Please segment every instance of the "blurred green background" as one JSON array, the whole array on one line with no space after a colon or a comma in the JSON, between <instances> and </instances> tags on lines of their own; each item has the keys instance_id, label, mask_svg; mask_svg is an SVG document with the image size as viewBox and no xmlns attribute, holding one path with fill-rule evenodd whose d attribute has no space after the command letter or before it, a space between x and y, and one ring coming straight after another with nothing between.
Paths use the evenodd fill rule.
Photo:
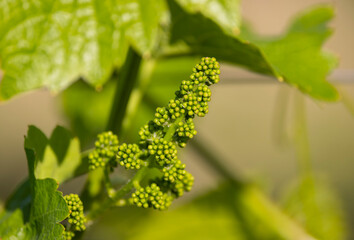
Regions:
<instances>
[{"instance_id":1,"label":"blurred green background","mask_svg":"<svg viewBox=\"0 0 354 240\"><path fill-rule=\"evenodd\" d=\"M223 64L221 71L222 84L213 87L213 100L210 106L210 112L207 118L198 120L197 129L200 136L209 144L217 149L222 155L226 165L233 171L259 186L276 202L281 203L284 195L298 178L298 164L293 136L296 131L296 123L294 119L294 100L297 94L294 90L269 78L247 72L238 68ZM354 34L353 30L354 18L354 1L350 0L325 1L317 0L286 1L276 0L266 1L256 0L242 1L242 11L245 18L251 22L257 32L264 34L278 34L284 30L291 16L304 9L317 3L329 3L335 6L336 16L331 26L336 30L325 46L340 57L340 63L329 79L343 94L345 101L336 103L324 103L306 97L306 116L311 158L314 171L333 190L342 206L349 233L348 239L354 239L354 190L354 62ZM53 97L45 89L22 95L0 105L0 200L6 199L14 188L28 175L23 144L28 125L35 125L49 135L56 125L70 126L62 107L60 96ZM179 204L190 201L200 201L200 206L209 207L202 199L191 200L219 186L220 181L213 170L205 166L193 149L188 148L183 158L187 163L191 172L195 175L195 188L187 197L181 200ZM86 239L115 239L123 234L118 225L129 227L121 220L113 221L108 217L103 223L96 226L91 230ZM227 221L224 215L215 210L215 222L209 223L216 228L230 225L231 230L235 223ZM76 191L83 183L84 177L62 187L64 192ZM201 236L197 236L193 239L228 239L229 233L221 229L217 238L213 238L212 233ZM179 219L176 224L182 224L186 215L180 217L176 211L173 219ZM114 218L119 214L124 214L124 210L117 210L110 213ZM143 214L139 210L135 210L131 218ZM286 112L282 120L280 110ZM152 221L162 224L156 217ZM200 215L201 219L211 217ZM127 216L127 222L134 221ZM82 102L83 108L88 103ZM187 207L187 211L195 211ZM150 239L148 233L145 239Z\"/></svg>"}]
</instances>

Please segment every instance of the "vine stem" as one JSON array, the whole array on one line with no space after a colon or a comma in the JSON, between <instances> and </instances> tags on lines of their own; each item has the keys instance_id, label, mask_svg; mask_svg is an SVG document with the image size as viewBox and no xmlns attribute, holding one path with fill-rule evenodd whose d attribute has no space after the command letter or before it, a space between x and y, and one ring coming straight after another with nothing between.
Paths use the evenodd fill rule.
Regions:
<instances>
[{"instance_id":1,"label":"vine stem","mask_svg":"<svg viewBox=\"0 0 354 240\"><path fill-rule=\"evenodd\" d=\"M128 51L127 58L124 65L123 64L122 70L118 77L118 81L116 87L115 94L111 109L108 123L106 129L112 131L116 133L121 131L122 125L126 111L129 99L132 92L134 86L138 78L139 69L140 67L142 58L131 46Z\"/></svg>"}]
</instances>

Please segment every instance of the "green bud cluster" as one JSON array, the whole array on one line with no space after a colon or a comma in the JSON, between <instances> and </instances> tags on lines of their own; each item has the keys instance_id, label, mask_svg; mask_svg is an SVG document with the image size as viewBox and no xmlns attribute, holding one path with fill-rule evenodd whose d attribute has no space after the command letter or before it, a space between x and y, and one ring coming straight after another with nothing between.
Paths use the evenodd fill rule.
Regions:
<instances>
[{"instance_id":1,"label":"green bud cluster","mask_svg":"<svg viewBox=\"0 0 354 240\"><path fill-rule=\"evenodd\" d=\"M155 139L152 143L152 144L148 146L149 154L154 156L156 160L157 163L162 167L173 163L177 158L177 150L175 145L173 142L169 142L165 140L161 139Z\"/></svg>"},{"instance_id":2,"label":"green bud cluster","mask_svg":"<svg viewBox=\"0 0 354 240\"><path fill-rule=\"evenodd\" d=\"M208 87L215 83L219 82L219 63L213 58L205 57L193 68L193 72L189 80L183 80L173 99L171 99L167 105L156 109L153 119L143 126L139 132L140 139L138 144L123 144L118 147L118 138L110 132L99 135L96 144L96 149L89 155L90 163L90 169L94 169L98 167L102 167L109 163L119 164L127 169L141 169L137 172L151 168L156 168L160 171L157 176L153 181L143 181L146 179L139 179L133 184L137 190L131 194L130 203L142 208L152 208L162 210L168 208L174 198L180 197L186 192L190 191L194 182L194 178L190 173L185 170L186 166L181 161L177 159L177 146L181 147L185 147L188 141L194 137L197 133L193 120L195 116L204 117L209 111L208 104L211 99L211 91ZM149 182L148 186L140 187L142 182ZM137 174L138 177L145 176Z\"/></svg>"},{"instance_id":3,"label":"green bud cluster","mask_svg":"<svg viewBox=\"0 0 354 240\"><path fill-rule=\"evenodd\" d=\"M141 165L141 160L139 159L141 152L141 151L138 145L136 144L128 144L124 143L118 147L117 159L119 162L119 164L127 169L139 169Z\"/></svg>"},{"instance_id":4,"label":"green bud cluster","mask_svg":"<svg viewBox=\"0 0 354 240\"><path fill-rule=\"evenodd\" d=\"M153 121L157 126L163 126L168 123L169 117L167 109L164 106L163 108L159 107L156 110L155 117Z\"/></svg>"},{"instance_id":5,"label":"green bud cluster","mask_svg":"<svg viewBox=\"0 0 354 240\"><path fill-rule=\"evenodd\" d=\"M70 231L65 231L64 230L63 235L66 240L72 240L74 238L75 234L74 232Z\"/></svg>"},{"instance_id":6,"label":"green bud cluster","mask_svg":"<svg viewBox=\"0 0 354 240\"><path fill-rule=\"evenodd\" d=\"M184 147L186 146L186 142L190 139L192 139L197 133L196 129L195 131L195 126L192 118L188 118L190 119L185 120L185 122L179 122L178 125L177 130L176 128L175 138L179 146L183 148Z\"/></svg>"},{"instance_id":7,"label":"green bud cluster","mask_svg":"<svg viewBox=\"0 0 354 240\"><path fill-rule=\"evenodd\" d=\"M141 188L135 191L132 195L130 202L135 205L139 207L147 208L151 207L155 209L162 210L164 210L168 208L171 204L173 199L169 194L162 192L160 188L156 183L152 183L152 184L144 188Z\"/></svg>"},{"instance_id":8,"label":"green bud cluster","mask_svg":"<svg viewBox=\"0 0 354 240\"><path fill-rule=\"evenodd\" d=\"M86 229L85 225L86 219L83 212L83 204L78 195L76 194L68 194L70 195L65 195L64 198L69 209L68 223L70 223L74 230L77 231L83 231Z\"/></svg>"},{"instance_id":9,"label":"green bud cluster","mask_svg":"<svg viewBox=\"0 0 354 240\"><path fill-rule=\"evenodd\" d=\"M118 148L118 137L115 135L110 131L106 132L103 132L96 137L98 138L96 142L95 143L95 150L89 154L89 170L93 170L97 168L103 167L114 158L117 152Z\"/></svg>"},{"instance_id":10,"label":"green bud cluster","mask_svg":"<svg viewBox=\"0 0 354 240\"><path fill-rule=\"evenodd\" d=\"M156 125L155 124L153 121L148 122L150 123L144 125L140 130L139 132L140 140L140 145L144 146L148 143L150 143L154 141L155 139L159 139L163 137L163 134L161 130L162 128Z\"/></svg>"},{"instance_id":11,"label":"green bud cluster","mask_svg":"<svg viewBox=\"0 0 354 240\"><path fill-rule=\"evenodd\" d=\"M187 166L184 164L179 160L177 160L173 165L163 168L162 173L163 171L163 179L168 182L175 183L176 181L180 181L183 180L186 173L185 167Z\"/></svg>"},{"instance_id":12,"label":"green bud cluster","mask_svg":"<svg viewBox=\"0 0 354 240\"><path fill-rule=\"evenodd\" d=\"M185 170L185 165L177 157L176 144L181 147L185 147L188 140L193 138L197 132L194 125L193 119L196 115L202 117L208 113L208 103L211 99L211 92L208 86L218 82L220 73L219 64L214 58L202 58L201 62L195 66L189 80L184 80L181 84L175 98L170 100L167 106L157 108L153 121L143 127L139 133L140 137L140 145L146 147L151 158L152 162L156 163L160 169L162 176L155 179L148 188L150 193L152 187L159 190L158 196L166 194L172 198L176 198L182 196L186 191L190 191L194 182L194 177ZM136 191L132 196L132 202L136 205L142 207L154 207L148 200L150 196L145 188ZM167 141L165 137L168 133L171 127L175 128L173 135L170 134Z\"/></svg>"},{"instance_id":13,"label":"green bud cluster","mask_svg":"<svg viewBox=\"0 0 354 240\"><path fill-rule=\"evenodd\" d=\"M193 70L193 74L190 77L190 79L197 83L195 84L204 83L208 85L208 86L219 82L220 80L219 76L220 72L220 66L218 62L217 62L215 58L204 57L200 63L195 66Z\"/></svg>"},{"instance_id":14,"label":"green bud cluster","mask_svg":"<svg viewBox=\"0 0 354 240\"><path fill-rule=\"evenodd\" d=\"M186 111L184 107L182 106L182 102L180 100L176 99L171 99L168 105L168 111L171 116L171 119L175 120L176 119L184 115Z\"/></svg>"},{"instance_id":15,"label":"green bud cluster","mask_svg":"<svg viewBox=\"0 0 354 240\"><path fill-rule=\"evenodd\" d=\"M191 191L192 188L194 183L194 179L193 175L188 172L187 171L184 175L182 180L180 181L178 181L170 186L171 188L172 193L173 193L177 196L175 197L180 197L185 193L183 192L187 192Z\"/></svg>"}]
</instances>

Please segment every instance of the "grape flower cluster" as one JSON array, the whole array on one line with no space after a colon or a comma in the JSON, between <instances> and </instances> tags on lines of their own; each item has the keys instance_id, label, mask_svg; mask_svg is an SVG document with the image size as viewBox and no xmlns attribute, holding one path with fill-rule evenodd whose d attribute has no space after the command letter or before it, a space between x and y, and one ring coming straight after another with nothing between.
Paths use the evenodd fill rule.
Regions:
<instances>
[{"instance_id":1,"label":"grape flower cluster","mask_svg":"<svg viewBox=\"0 0 354 240\"><path fill-rule=\"evenodd\" d=\"M208 104L211 99L211 91L209 86L219 82L220 67L215 58L205 57L193 68L193 71L188 80L183 80L179 88L175 93L175 97L169 101L167 105L162 107L157 108L153 119L143 126L139 132L140 139L138 144L128 144L124 143L118 146L118 137L110 132L104 133L98 136L95 149L89 156L91 170L100 167L105 167L110 162L109 166L120 165L130 170L137 170L136 176L141 171L149 169L157 169L160 174L151 179L141 179L138 183L134 185L135 190L131 195L128 202L139 207L163 210L168 208L173 200L181 196L192 189L194 178L186 169L186 167L177 156L177 146L182 148L186 146L187 142L197 134L193 120L195 116L203 117L208 113L209 109ZM140 186L143 182L145 186Z\"/></svg>"},{"instance_id":2,"label":"grape flower cluster","mask_svg":"<svg viewBox=\"0 0 354 240\"><path fill-rule=\"evenodd\" d=\"M110 131L106 132L103 132L96 137L98 138L96 142L95 143L95 147L94 151L91 152L88 157L89 161L89 170L93 170L100 167L104 167L107 165L105 164L110 164L114 167L115 160L115 156L118 150L118 137Z\"/></svg>"},{"instance_id":3,"label":"grape flower cluster","mask_svg":"<svg viewBox=\"0 0 354 240\"><path fill-rule=\"evenodd\" d=\"M65 200L69 210L69 215L66 221L70 224L67 230L63 233L66 240L70 240L75 236L74 232L79 231L83 231L86 229L85 225L86 219L83 212L83 204L78 195L76 194L70 194L64 196L64 200Z\"/></svg>"}]
</instances>

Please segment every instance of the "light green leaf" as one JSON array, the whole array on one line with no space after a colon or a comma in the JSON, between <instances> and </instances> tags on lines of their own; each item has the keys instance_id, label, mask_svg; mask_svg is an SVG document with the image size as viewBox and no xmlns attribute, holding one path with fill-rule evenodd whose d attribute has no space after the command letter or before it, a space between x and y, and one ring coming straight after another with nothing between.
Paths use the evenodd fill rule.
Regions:
<instances>
[{"instance_id":1,"label":"light green leaf","mask_svg":"<svg viewBox=\"0 0 354 240\"><path fill-rule=\"evenodd\" d=\"M122 1L112 0L87 2L82 0L76 1L35 1L25 2L18 0L6 0L0 2L0 53L1 67L4 73L0 88L0 97L7 99L21 92L46 87L55 92L59 91L81 77L94 86L100 86L108 80L114 66L120 66L124 61L127 48L129 43L143 54L151 54L157 43L158 25L165 9L162 0L153 1L133 0L126 0Z\"/></svg>"},{"instance_id":2,"label":"light green leaf","mask_svg":"<svg viewBox=\"0 0 354 240\"><path fill-rule=\"evenodd\" d=\"M338 99L338 94L335 88L326 81L326 76L329 72L336 64L335 58L331 55L322 51L321 47L331 32L327 26L328 21L332 18L333 12L332 8L326 7L318 7L311 11L305 13L296 19L286 34L277 38L272 38L265 41L256 36L245 29L241 29L241 36L236 37L224 31L216 22L200 13L190 13L184 10L179 4L172 0L168 0L170 10L172 19L172 32L171 39L172 43L185 42L190 48L189 52L196 55L213 56L219 60L237 64L256 72L276 77L280 81L284 81L292 85L297 87L302 91L317 99L332 101Z\"/></svg>"},{"instance_id":3,"label":"light green leaf","mask_svg":"<svg viewBox=\"0 0 354 240\"><path fill-rule=\"evenodd\" d=\"M338 200L330 189L323 183L310 177L305 177L290 188L284 201L284 208L286 213L304 226L307 230L309 232L319 239L324 240L341 240L345 239L345 222L341 208Z\"/></svg>"},{"instance_id":4,"label":"light green leaf","mask_svg":"<svg viewBox=\"0 0 354 240\"><path fill-rule=\"evenodd\" d=\"M240 8L240 0L192 0L194 1L186 0L177 0L178 3L187 11L191 13L195 13L199 12L216 22L219 25L227 32L231 34L238 35L240 32L241 19Z\"/></svg>"},{"instance_id":5,"label":"light green leaf","mask_svg":"<svg viewBox=\"0 0 354 240\"><path fill-rule=\"evenodd\" d=\"M53 178L60 183L75 176L75 171L81 162L80 144L78 139L71 136L70 132L61 126L56 127L49 140L38 128L30 125L25 140L25 147L29 149L33 149L36 153L35 169L34 171L36 178L40 179L49 178Z\"/></svg>"},{"instance_id":6,"label":"light green leaf","mask_svg":"<svg viewBox=\"0 0 354 240\"><path fill-rule=\"evenodd\" d=\"M22 228L24 223L23 220L23 215L21 209L17 209L13 211L7 211L3 212L0 216L0 238L2 237L4 238L8 236L11 236L17 233L18 229Z\"/></svg>"},{"instance_id":7,"label":"light green leaf","mask_svg":"<svg viewBox=\"0 0 354 240\"><path fill-rule=\"evenodd\" d=\"M284 35L277 37L268 39L259 37L249 32L244 32L244 38L256 44L263 52L267 60L275 70L280 79L284 79L288 83L315 98L323 100L338 100L338 92L331 84L326 81L326 77L329 73L337 64L337 60L332 54L322 51L321 48L327 38L331 35L332 31L327 25L329 21L334 17L333 8L324 6L315 8L309 11L305 11L294 20L289 29Z\"/></svg>"},{"instance_id":8,"label":"light green leaf","mask_svg":"<svg viewBox=\"0 0 354 240\"><path fill-rule=\"evenodd\" d=\"M108 218L103 224L106 232L109 225L113 228L109 233L111 238L122 238L132 240L152 239L159 240L178 240L183 239L188 240L223 239L234 240L250 240L248 239L276 240L280 239L295 240L301 239L314 240L311 236L305 233L298 225L291 221L272 204L266 198L262 193L253 186L245 184L241 186L229 185L225 186L201 196L187 204L175 209L161 212L151 211L149 215L143 218L131 217L129 227L116 223L111 219L123 213L120 212L125 209L112 213L112 218ZM113 232L118 235L112 237ZM158 231L155 229L158 225Z\"/></svg>"}]
</instances>

